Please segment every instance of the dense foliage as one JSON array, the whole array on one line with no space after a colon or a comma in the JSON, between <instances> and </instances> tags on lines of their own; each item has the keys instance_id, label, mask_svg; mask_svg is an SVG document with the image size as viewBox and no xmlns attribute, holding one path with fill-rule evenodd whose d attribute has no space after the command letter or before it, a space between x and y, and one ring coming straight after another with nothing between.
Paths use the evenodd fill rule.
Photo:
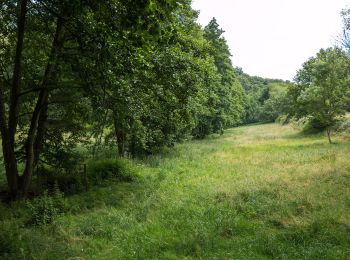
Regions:
<instances>
[{"instance_id":1,"label":"dense foliage","mask_svg":"<svg viewBox=\"0 0 350 260\"><path fill-rule=\"evenodd\" d=\"M91 147L91 153L86 156L95 156L99 146L110 146L120 156L131 157L148 154L192 136L202 138L212 133L222 133L225 128L239 124L243 114L244 93L237 79L231 62L229 49L215 18L203 30L196 22L197 13L193 11L189 0L147 0L143 1L113 0L96 2L86 1L52 1L5 0L1 2L0 49L0 123L5 171L9 190L12 197L23 196L28 192L33 176L41 166L48 165L68 172L86 159L75 151L80 147Z\"/></svg>"},{"instance_id":2,"label":"dense foliage","mask_svg":"<svg viewBox=\"0 0 350 260\"><path fill-rule=\"evenodd\" d=\"M349 87L350 79L350 62L349 58L342 50L330 48L325 50L321 49L319 53L305 62L302 69L298 71L295 79L297 86L290 88L289 95L293 102L290 113L298 118L304 117L308 117L314 127L328 130L327 131L329 142L331 143L330 133L331 129L345 112L350 99L350 91Z\"/></svg>"},{"instance_id":3,"label":"dense foliage","mask_svg":"<svg viewBox=\"0 0 350 260\"><path fill-rule=\"evenodd\" d=\"M337 46L333 48L321 49L315 56L308 59L297 73L294 80L296 84L289 87L284 109L288 113L288 117L305 120L306 124L305 130L319 131L326 130L329 142L332 143L331 134L331 130L342 129L347 125L344 115L350 110L350 59L349 55L350 45L350 9L344 9L341 13L343 20L343 33Z\"/></svg>"},{"instance_id":4,"label":"dense foliage","mask_svg":"<svg viewBox=\"0 0 350 260\"><path fill-rule=\"evenodd\" d=\"M244 95L242 87L236 78L235 72L231 62L229 49L225 40L222 36L223 32L220 28L215 18L214 17L204 29L204 37L209 43L209 54L213 59L218 74L215 78L211 77L211 83L207 84L207 88L204 94L207 98L203 104L202 113L198 113L198 122L194 130L194 136L202 138L211 133L223 132L224 128L235 126L241 122L241 120L243 109L243 99Z\"/></svg>"},{"instance_id":5,"label":"dense foliage","mask_svg":"<svg viewBox=\"0 0 350 260\"><path fill-rule=\"evenodd\" d=\"M245 92L244 100L245 110L244 109L243 123L247 124L261 122L274 122L280 116L284 115L286 112L286 94L288 89L292 84L292 82L275 79L269 79L256 76L251 76L246 73L245 74L241 68L236 68L237 79L243 87Z\"/></svg>"}]
</instances>

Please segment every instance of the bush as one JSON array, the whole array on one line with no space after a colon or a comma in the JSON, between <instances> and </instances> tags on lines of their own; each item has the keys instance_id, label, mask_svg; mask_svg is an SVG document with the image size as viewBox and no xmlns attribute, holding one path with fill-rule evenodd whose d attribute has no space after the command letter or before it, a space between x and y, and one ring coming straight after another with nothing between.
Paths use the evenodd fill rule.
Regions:
<instances>
[{"instance_id":1,"label":"bush","mask_svg":"<svg viewBox=\"0 0 350 260\"><path fill-rule=\"evenodd\" d=\"M281 115L279 116L278 116L276 120L275 121L275 122L280 124L282 125L286 125L290 123L291 119L288 115Z\"/></svg>"},{"instance_id":2,"label":"bush","mask_svg":"<svg viewBox=\"0 0 350 260\"><path fill-rule=\"evenodd\" d=\"M126 159L109 159L107 160L91 161L87 164L86 175L84 174L83 169L79 169L68 171L58 170L46 165L37 169L35 183L42 190L46 190L53 191L56 184L58 189L66 194L74 194L85 190L90 185L100 184L104 179L114 179L120 181L125 181L127 182L135 180L136 176L135 170L131 162Z\"/></svg>"},{"instance_id":3,"label":"bush","mask_svg":"<svg viewBox=\"0 0 350 260\"><path fill-rule=\"evenodd\" d=\"M324 129L324 128L318 121L311 118L305 117L298 119L291 119L290 122L295 129L301 130L303 134L307 135L311 135L320 133L325 130Z\"/></svg>"},{"instance_id":4,"label":"bush","mask_svg":"<svg viewBox=\"0 0 350 260\"><path fill-rule=\"evenodd\" d=\"M43 166L38 168L36 172L36 181L39 186L43 189L48 189L53 191L56 184L59 190L67 194L71 194L79 192L84 190L83 173L80 173L78 170L74 171L64 171L63 169L59 170L53 168L49 166Z\"/></svg>"},{"instance_id":5,"label":"bush","mask_svg":"<svg viewBox=\"0 0 350 260\"><path fill-rule=\"evenodd\" d=\"M62 192L61 193L57 186L56 186L54 190L53 194L50 195L47 190L46 190L42 196L27 202L27 206L30 212L30 216L29 223L33 225L43 225L51 223L55 218L62 214L67 210L67 206L66 201Z\"/></svg>"},{"instance_id":6,"label":"bush","mask_svg":"<svg viewBox=\"0 0 350 260\"><path fill-rule=\"evenodd\" d=\"M13 252L13 246L11 242L8 237L7 235L5 238L5 235L1 233L0 234L0 259L10 259L11 252L12 254Z\"/></svg>"},{"instance_id":7,"label":"bush","mask_svg":"<svg viewBox=\"0 0 350 260\"><path fill-rule=\"evenodd\" d=\"M325 130L326 128L326 126L317 120L315 119L310 119L305 123L303 128L303 132L307 134L312 134L319 133ZM346 133L350 132L350 120L346 119L341 120L337 121L335 125L330 128L335 131L342 133L340 132Z\"/></svg>"},{"instance_id":8,"label":"bush","mask_svg":"<svg viewBox=\"0 0 350 260\"><path fill-rule=\"evenodd\" d=\"M347 119L340 121L336 124L335 128L337 132L344 133L350 133L350 119Z\"/></svg>"},{"instance_id":9,"label":"bush","mask_svg":"<svg viewBox=\"0 0 350 260\"><path fill-rule=\"evenodd\" d=\"M19 234L19 228L18 224L13 221L9 221L5 220L7 221L1 221L0 224L0 259L20 259L22 255L19 255L19 250L21 246L18 240Z\"/></svg>"},{"instance_id":10,"label":"bush","mask_svg":"<svg viewBox=\"0 0 350 260\"><path fill-rule=\"evenodd\" d=\"M324 131L325 130L316 126L315 128L314 124L310 121L306 123L305 124L302 129L302 133L307 135L311 135L320 133Z\"/></svg>"},{"instance_id":11,"label":"bush","mask_svg":"<svg viewBox=\"0 0 350 260\"><path fill-rule=\"evenodd\" d=\"M99 183L105 179L115 179L119 181L125 181L127 182L135 180L136 176L135 171L132 165L128 160L124 159L109 159L107 160L95 161L91 161L88 165L87 169L88 179L95 183Z\"/></svg>"},{"instance_id":12,"label":"bush","mask_svg":"<svg viewBox=\"0 0 350 260\"><path fill-rule=\"evenodd\" d=\"M314 129L315 132L321 132L325 130L327 126L328 125L324 125L326 124L320 120L316 118L310 118L309 122L310 126L310 128Z\"/></svg>"}]
</instances>

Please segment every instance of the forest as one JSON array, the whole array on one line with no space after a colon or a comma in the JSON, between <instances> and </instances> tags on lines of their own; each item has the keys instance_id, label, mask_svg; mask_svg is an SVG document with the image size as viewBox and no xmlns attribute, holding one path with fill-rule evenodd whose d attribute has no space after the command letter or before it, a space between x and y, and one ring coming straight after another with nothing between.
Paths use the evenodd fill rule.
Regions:
<instances>
[{"instance_id":1,"label":"forest","mask_svg":"<svg viewBox=\"0 0 350 260\"><path fill-rule=\"evenodd\" d=\"M191 0L108 0L104 1L80 0L2 0L0 12L0 127L2 148L0 155L0 259L7 259L320 259L347 259L350 255L350 194L348 189L350 182L350 9L345 9L339 15L343 21L343 31L336 44L313 54L296 73L293 81L252 76L234 65L234 57L224 37L224 31L214 17L204 28L197 22L198 12L191 7Z\"/></svg>"}]
</instances>

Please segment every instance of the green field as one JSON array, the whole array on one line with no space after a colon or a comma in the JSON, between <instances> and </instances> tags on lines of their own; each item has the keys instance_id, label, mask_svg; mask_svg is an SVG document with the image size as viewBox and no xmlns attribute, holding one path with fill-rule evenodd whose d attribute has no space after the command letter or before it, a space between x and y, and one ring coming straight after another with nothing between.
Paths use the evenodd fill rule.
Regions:
<instances>
[{"instance_id":1,"label":"green field","mask_svg":"<svg viewBox=\"0 0 350 260\"><path fill-rule=\"evenodd\" d=\"M240 127L228 130L223 136L212 136L205 140L187 142L156 156L140 161L136 165L140 180L133 183L109 183L93 188L88 192L68 197L70 211L47 226L35 227L25 225L19 204L10 210L1 205L1 223L0 251L9 258L26 259L276 259L350 259L350 144L348 136L335 136L335 145L329 145L326 137L321 135L304 136L290 126L282 126L275 124L266 124Z\"/></svg>"}]
</instances>

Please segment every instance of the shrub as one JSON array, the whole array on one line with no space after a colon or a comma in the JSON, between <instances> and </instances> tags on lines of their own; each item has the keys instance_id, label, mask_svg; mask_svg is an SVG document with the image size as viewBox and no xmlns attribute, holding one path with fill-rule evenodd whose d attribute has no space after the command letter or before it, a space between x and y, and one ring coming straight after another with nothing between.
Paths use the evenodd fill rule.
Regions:
<instances>
[{"instance_id":1,"label":"shrub","mask_svg":"<svg viewBox=\"0 0 350 260\"><path fill-rule=\"evenodd\" d=\"M4 259L2 260L9 259L19 259L22 257L19 253L21 246L20 242L18 240L19 234L20 236L18 223L11 221L6 220L0 222L0 259Z\"/></svg>"},{"instance_id":2,"label":"shrub","mask_svg":"<svg viewBox=\"0 0 350 260\"><path fill-rule=\"evenodd\" d=\"M323 127L316 122L311 121L307 121L304 125L302 129L302 132L307 135L310 134L310 135L315 134L316 134L320 133L324 131L324 127Z\"/></svg>"},{"instance_id":3,"label":"shrub","mask_svg":"<svg viewBox=\"0 0 350 260\"><path fill-rule=\"evenodd\" d=\"M78 169L70 171L58 170L46 165L37 169L35 183L43 190L53 191L56 184L58 189L66 194L74 194L86 190L88 185L101 183L104 179L114 179L120 181L125 181L127 182L135 180L136 176L134 167L130 161L126 159L107 159L109 160L90 161L87 165L86 177L83 172L84 171Z\"/></svg>"},{"instance_id":4,"label":"shrub","mask_svg":"<svg viewBox=\"0 0 350 260\"><path fill-rule=\"evenodd\" d=\"M341 121L340 121L336 124L335 128L337 132L350 133L350 119L346 119Z\"/></svg>"},{"instance_id":5,"label":"shrub","mask_svg":"<svg viewBox=\"0 0 350 260\"><path fill-rule=\"evenodd\" d=\"M287 115L281 115L279 116L278 116L276 120L275 121L275 122L280 124L282 125L286 125L290 123L291 118Z\"/></svg>"},{"instance_id":6,"label":"shrub","mask_svg":"<svg viewBox=\"0 0 350 260\"><path fill-rule=\"evenodd\" d=\"M308 117L303 117L299 119L296 119L294 118L290 120L290 122L295 129L301 130L303 134L309 135L321 133L324 129L324 128L318 121Z\"/></svg>"},{"instance_id":7,"label":"shrub","mask_svg":"<svg viewBox=\"0 0 350 260\"><path fill-rule=\"evenodd\" d=\"M3 234L0 231L0 259L10 259L11 252L12 254L13 252L13 246L11 242L12 241L9 241L8 237Z\"/></svg>"},{"instance_id":8,"label":"shrub","mask_svg":"<svg viewBox=\"0 0 350 260\"><path fill-rule=\"evenodd\" d=\"M95 183L98 183L105 179L115 179L119 181L125 181L127 182L132 181L136 178L135 171L132 165L128 160L124 159L110 159L106 160L96 161L92 161L88 164L87 171L88 175L88 179Z\"/></svg>"},{"instance_id":9,"label":"shrub","mask_svg":"<svg viewBox=\"0 0 350 260\"><path fill-rule=\"evenodd\" d=\"M29 223L33 225L43 225L51 223L55 218L62 214L67 210L67 206L65 198L63 193L59 190L57 185L54 190L53 194L50 195L47 190L46 190L42 196L27 202L27 206L30 212L30 216Z\"/></svg>"},{"instance_id":10,"label":"shrub","mask_svg":"<svg viewBox=\"0 0 350 260\"><path fill-rule=\"evenodd\" d=\"M43 166L38 168L36 172L36 181L39 186L44 189L48 189L53 191L55 184L59 189L59 190L67 194L72 194L84 190L83 179L83 174L77 171L67 171L55 169L49 166Z\"/></svg>"}]
</instances>

